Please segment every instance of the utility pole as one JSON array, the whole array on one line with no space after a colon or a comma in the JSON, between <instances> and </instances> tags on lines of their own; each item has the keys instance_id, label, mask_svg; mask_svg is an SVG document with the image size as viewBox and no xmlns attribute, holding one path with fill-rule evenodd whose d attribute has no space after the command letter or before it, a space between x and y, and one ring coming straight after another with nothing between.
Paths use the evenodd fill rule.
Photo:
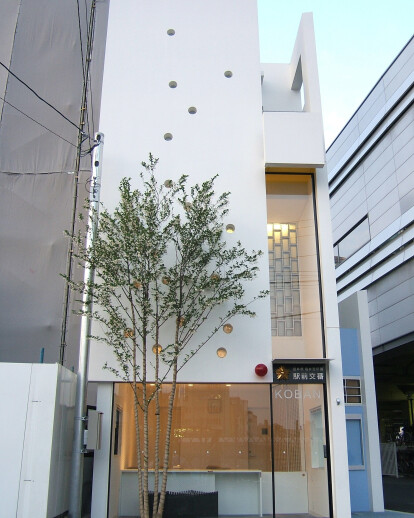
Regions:
<instances>
[{"instance_id":1,"label":"utility pole","mask_svg":"<svg viewBox=\"0 0 414 518\"><path fill-rule=\"evenodd\" d=\"M83 293L82 300L82 309L83 313L81 323L81 334L79 358L79 365L77 373L77 385L75 407L75 415L70 493L69 513L70 518L81 518L81 513L83 472L84 436L84 424L87 419L86 410L87 383L90 335L91 329L91 317L85 313L90 313L92 301L88 293ZM104 137L102 133L97 133L95 139L98 145L93 149L92 164L92 173L90 197L90 207L88 221L88 230L86 244L87 248L92 244L97 230L97 217L99 210L101 175L101 166L103 150ZM87 286L93 282L95 271L86 265L84 275L84 281Z\"/></svg>"}]
</instances>

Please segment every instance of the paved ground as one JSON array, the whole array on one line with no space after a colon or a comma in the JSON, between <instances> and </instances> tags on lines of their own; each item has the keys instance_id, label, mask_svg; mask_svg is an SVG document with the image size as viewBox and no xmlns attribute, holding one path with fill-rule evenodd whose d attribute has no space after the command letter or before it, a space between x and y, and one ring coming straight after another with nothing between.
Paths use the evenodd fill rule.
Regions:
<instances>
[{"instance_id":1,"label":"paved ground","mask_svg":"<svg viewBox=\"0 0 414 518\"><path fill-rule=\"evenodd\" d=\"M385 508L408 513L414 513L414 477L399 477L399 478L384 476L383 479L384 501Z\"/></svg>"},{"instance_id":2,"label":"paved ground","mask_svg":"<svg viewBox=\"0 0 414 518\"><path fill-rule=\"evenodd\" d=\"M356 513L352 513L352 517L355 518L405 518L414 517L414 514L395 511L387 511L387 510L383 513L366 512Z\"/></svg>"}]
</instances>

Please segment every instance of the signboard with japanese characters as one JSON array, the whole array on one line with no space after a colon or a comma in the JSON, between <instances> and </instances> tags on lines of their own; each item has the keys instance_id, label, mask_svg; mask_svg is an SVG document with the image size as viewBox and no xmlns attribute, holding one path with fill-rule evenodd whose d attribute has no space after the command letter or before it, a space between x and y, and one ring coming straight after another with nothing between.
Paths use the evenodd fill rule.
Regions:
<instances>
[{"instance_id":1,"label":"signboard with japanese characters","mask_svg":"<svg viewBox=\"0 0 414 518\"><path fill-rule=\"evenodd\" d=\"M273 382L280 384L322 384L326 382L326 368L324 364L302 364L276 363L273 363Z\"/></svg>"}]
</instances>

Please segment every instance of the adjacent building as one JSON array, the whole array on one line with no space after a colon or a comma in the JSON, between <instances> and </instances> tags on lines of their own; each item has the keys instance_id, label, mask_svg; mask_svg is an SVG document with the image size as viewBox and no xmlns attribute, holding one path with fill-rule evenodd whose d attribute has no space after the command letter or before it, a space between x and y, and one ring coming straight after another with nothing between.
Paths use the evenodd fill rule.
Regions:
<instances>
[{"instance_id":1,"label":"adjacent building","mask_svg":"<svg viewBox=\"0 0 414 518\"><path fill-rule=\"evenodd\" d=\"M387 457L383 446L383 472L390 475L407 471L406 446L413 443L414 345L414 225L414 89L414 39L411 39L385 72L327 151L327 164L331 207L338 300L349 307L351 298L360 290L365 290L367 294L370 331L377 397L380 443L397 444L399 466L395 456ZM364 369L356 378L361 380L362 396L371 416L375 415L375 393L372 387L364 392Z\"/></svg>"}]
</instances>

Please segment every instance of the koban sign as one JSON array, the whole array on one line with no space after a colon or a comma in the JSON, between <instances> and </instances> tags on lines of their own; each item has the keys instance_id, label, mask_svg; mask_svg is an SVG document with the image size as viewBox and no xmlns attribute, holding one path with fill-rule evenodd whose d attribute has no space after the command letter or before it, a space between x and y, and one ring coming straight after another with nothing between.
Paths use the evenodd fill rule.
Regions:
<instances>
[{"instance_id":1,"label":"koban sign","mask_svg":"<svg viewBox=\"0 0 414 518\"><path fill-rule=\"evenodd\" d=\"M273 395L274 399L312 399L321 400L321 390L306 390L302 391L302 389L292 389L274 388Z\"/></svg>"}]
</instances>

